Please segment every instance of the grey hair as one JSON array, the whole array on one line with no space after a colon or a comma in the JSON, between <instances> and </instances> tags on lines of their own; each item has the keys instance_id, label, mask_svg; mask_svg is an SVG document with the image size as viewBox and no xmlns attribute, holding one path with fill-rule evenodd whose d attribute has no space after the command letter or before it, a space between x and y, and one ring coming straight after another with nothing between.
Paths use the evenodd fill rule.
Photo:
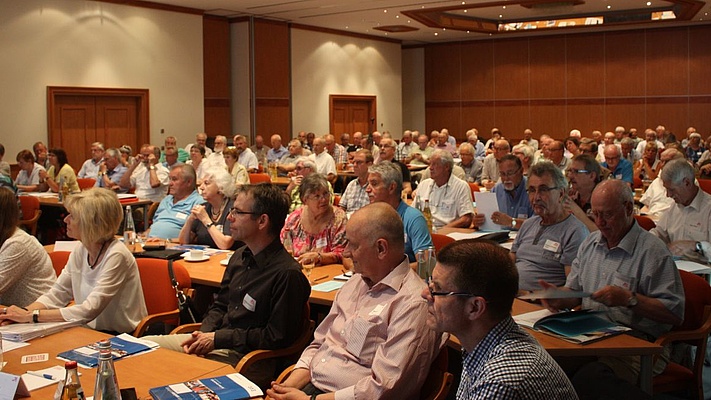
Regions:
<instances>
[{"instance_id":1,"label":"grey hair","mask_svg":"<svg viewBox=\"0 0 711 400\"><path fill-rule=\"evenodd\" d=\"M305 202L305 198L309 195L316 192L321 189L326 191L330 193L331 188L329 183L326 177L322 174L316 173L312 173L305 177L302 181L299 188L299 195L302 202Z\"/></svg>"},{"instance_id":2,"label":"grey hair","mask_svg":"<svg viewBox=\"0 0 711 400\"><path fill-rule=\"evenodd\" d=\"M683 182L684 179L689 179L693 183L695 179L695 172L692 166L684 159L676 159L665 164L661 172L661 178L664 183L671 183L677 185Z\"/></svg>"},{"instance_id":3,"label":"grey hair","mask_svg":"<svg viewBox=\"0 0 711 400\"><path fill-rule=\"evenodd\" d=\"M440 165L447 167L451 172L453 167L453 158L450 152L442 149L436 149L432 154L430 158L431 159L434 157L438 157Z\"/></svg>"},{"instance_id":4,"label":"grey hair","mask_svg":"<svg viewBox=\"0 0 711 400\"><path fill-rule=\"evenodd\" d=\"M371 173L379 174L383 181L386 186L388 186L392 183L396 183L396 193L400 193L403 187L402 172L400 168L397 164L387 161L383 161L383 162L373 165L368 168L368 172Z\"/></svg>"},{"instance_id":5,"label":"grey hair","mask_svg":"<svg viewBox=\"0 0 711 400\"><path fill-rule=\"evenodd\" d=\"M211 167L204 173L204 178L212 178L216 185L220 193L221 193L226 197L230 198L234 197L236 191L236 187L234 181L230 173L229 173L223 168L215 167Z\"/></svg>"},{"instance_id":6,"label":"grey hair","mask_svg":"<svg viewBox=\"0 0 711 400\"><path fill-rule=\"evenodd\" d=\"M121 155L119 150L115 148L110 148L105 151L105 153L106 157L117 158L115 159L120 159L120 155Z\"/></svg>"},{"instance_id":7,"label":"grey hair","mask_svg":"<svg viewBox=\"0 0 711 400\"><path fill-rule=\"evenodd\" d=\"M547 175L553 179L556 188L561 188L566 189L568 184L567 180L560 169L550 161L543 161L533 165L529 172L529 177L532 176L542 177L545 175Z\"/></svg>"},{"instance_id":8,"label":"grey hair","mask_svg":"<svg viewBox=\"0 0 711 400\"><path fill-rule=\"evenodd\" d=\"M532 160L534 156L535 152L532 146L529 145L524 143L516 144L513 148L513 152L520 151L524 154L524 156Z\"/></svg>"},{"instance_id":9,"label":"grey hair","mask_svg":"<svg viewBox=\"0 0 711 400\"><path fill-rule=\"evenodd\" d=\"M462 142L459 147L459 152L461 153L462 150L465 149L469 150L472 154L473 157L476 153L474 146L471 143L467 142Z\"/></svg>"},{"instance_id":10,"label":"grey hair","mask_svg":"<svg viewBox=\"0 0 711 400\"><path fill-rule=\"evenodd\" d=\"M310 168L313 172L317 171L317 169L316 165L314 161L307 157L301 157L297 158L296 164L301 163L302 163L305 168Z\"/></svg>"}]
</instances>

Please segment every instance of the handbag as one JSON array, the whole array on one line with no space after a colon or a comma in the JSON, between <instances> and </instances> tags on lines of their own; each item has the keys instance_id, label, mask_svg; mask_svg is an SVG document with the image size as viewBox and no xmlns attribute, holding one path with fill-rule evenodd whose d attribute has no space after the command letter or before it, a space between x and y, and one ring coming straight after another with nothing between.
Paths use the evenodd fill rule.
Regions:
<instances>
[{"instance_id":1,"label":"handbag","mask_svg":"<svg viewBox=\"0 0 711 400\"><path fill-rule=\"evenodd\" d=\"M196 317L198 315L192 298L185 295L183 291L179 289L178 282L176 281L172 265L173 260L169 259L168 262L168 271L172 286L174 289L178 300L179 320L180 325L186 324L190 324L199 322Z\"/></svg>"}]
</instances>

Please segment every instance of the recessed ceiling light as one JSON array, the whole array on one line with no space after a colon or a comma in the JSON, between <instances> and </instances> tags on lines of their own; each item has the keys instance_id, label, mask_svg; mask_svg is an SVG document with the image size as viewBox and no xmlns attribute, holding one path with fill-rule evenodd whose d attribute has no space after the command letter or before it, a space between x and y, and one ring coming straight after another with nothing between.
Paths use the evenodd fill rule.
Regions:
<instances>
[{"instance_id":1,"label":"recessed ceiling light","mask_svg":"<svg viewBox=\"0 0 711 400\"><path fill-rule=\"evenodd\" d=\"M462 1L461 4L464 5L467 3L464 1Z\"/></svg>"},{"instance_id":2,"label":"recessed ceiling light","mask_svg":"<svg viewBox=\"0 0 711 400\"><path fill-rule=\"evenodd\" d=\"M467 10L466 9L462 12L467 13Z\"/></svg>"},{"instance_id":3,"label":"recessed ceiling light","mask_svg":"<svg viewBox=\"0 0 711 400\"><path fill-rule=\"evenodd\" d=\"M506 6L504 4L503 9L506 9Z\"/></svg>"},{"instance_id":4,"label":"recessed ceiling light","mask_svg":"<svg viewBox=\"0 0 711 400\"><path fill-rule=\"evenodd\" d=\"M384 11L384 13L387 13L388 12L386 8Z\"/></svg>"},{"instance_id":5,"label":"recessed ceiling light","mask_svg":"<svg viewBox=\"0 0 711 400\"><path fill-rule=\"evenodd\" d=\"M607 9L611 9L611 5L607 5Z\"/></svg>"},{"instance_id":6,"label":"recessed ceiling light","mask_svg":"<svg viewBox=\"0 0 711 400\"><path fill-rule=\"evenodd\" d=\"M435 31L434 36L438 36L438 32L436 32Z\"/></svg>"},{"instance_id":7,"label":"recessed ceiling light","mask_svg":"<svg viewBox=\"0 0 711 400\"><path fill-rule=\"evenodd\" d=\"M399 15L396 15L396 18L399 18Z\"/></svg>"},{"instance_id":8,"label":"recessed ceiling light","mask_svg":"<svg viewBox=\"0 0 711 400\"><path fill-rule=\"evenodd\" d=\"M503 14L502 16L500 13L499 18L503 18Z\"/></svg>"},{"instance_id":9,"label":"recessed ceiling light","mask_svg":"<svg viewBox=\"0 0 711 400\"><path fill-rule=\"evenodd\" d=\"M652 4L652 3L648 1L646 4L647 6L651 6Z\"/></svg>"}]
</instances>

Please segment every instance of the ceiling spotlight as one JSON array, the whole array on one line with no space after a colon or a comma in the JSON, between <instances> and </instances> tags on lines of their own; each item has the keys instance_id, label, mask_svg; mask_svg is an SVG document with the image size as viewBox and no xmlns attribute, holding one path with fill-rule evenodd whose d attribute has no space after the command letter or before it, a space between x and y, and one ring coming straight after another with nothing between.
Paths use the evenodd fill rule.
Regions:
<instances>
[{"instance_id":1,"label":"ceiling spotlight","mask_svg":"<svg viewBox=\"0 0 711 400\"><path fill-rule=\"evenodd\" d=\"M466 9L462 12L467 13L468 9L467 11Z\"/></svg>"},{"instance_id":2,"label":"ceiling spotlight","mask_svg":"<svg viewBox=\"0 0 711 400\"><path fill-rule=\"evenodd\" d=\"M652 4L649 0L646 4L647 6L651 6Z\"/></svg>"},{"instance_id":3,"label":"ceiling spotlight","mask_svg":"<svg viewBox=\"0 0 711 400\"><path fill-rule=\"evenodd\" d=\"M499 18L503 18L503 14L502 16L500 13Z\"/></svg>"},{"instance_id":4,"label":"ceiling spotlight","mask_svg":"<svg viewBox=\"0 0 711 400\"><path fill-rule=\"evenodd\" d=\"M464 1L462 1L461 4L464 5L467 3Z\"/></svg>"},{"instance_id":5,"label":"ceiling spotlight","mask_svg":"<svg viewBox=\"0 0 711 400\"><path fill-rule=\"evenodd\" d=\"M436 32L435 31L434 36L438 36L438 32Z\"/></svg>"},{"instance_id":6,"label":"ceiling spotlight","mask_svg":"<svg viewBox=\"0 0 711 400\"><path fill-rule=\"evenodd\" d=\"M607 5L607 9L611 9L611 5Z\"/></svg>"},{"instance_id":7,"label":"ceiling spotlight","mask_svg":"<svg viewBox=\"0 0 711 400\"><path fill-rule=\"evenodd\" d=\"M504 4L503 9L506 9L506 6Z\"/></svg>"},{"instance_id":8,"label":"ceiling spotlight","mask_svg":"<svg viewBox=\"0 0 711 400\"><path fill-rule=\"evenodd\" d=\"M396 18L399 18L399 15L396 15Z\"/></svg>"},{"instance_id":9,"label":"ceiling spotlight","mask_svg":"<svg viewBox=\"0 0 711 400\"><path fill-rule=\"evenodd\" d=\"M385 8L384 13L387 13L387 9L386 10Z\"/></svg>"}]
</instances>

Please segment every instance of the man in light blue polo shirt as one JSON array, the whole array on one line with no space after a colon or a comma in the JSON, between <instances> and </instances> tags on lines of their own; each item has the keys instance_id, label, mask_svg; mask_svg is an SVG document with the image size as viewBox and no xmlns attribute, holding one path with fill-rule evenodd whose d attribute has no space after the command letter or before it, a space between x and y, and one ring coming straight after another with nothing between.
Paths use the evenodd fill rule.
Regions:
<instances>
[{"instance_id":1,"label":"man in light blue polo shirt","mask_svg":"<svg viewBox=\"0 0 711 400\"><path fill-rule=\"evenodd\" d=\"M521 160L516 156L512 154L507 154L500 159L499 164L499 174L502 180L492 188L492 192L496 194L497 202L499 211L492 214L491 220L505 229L517 230L526 219L533 215L533 209L526 191L527 179L523 175L523 170Z\"/></svg>"},{"instance_id":2,"label":"man in light blue polo shirt","mask_svg":"<svg viewBox=\"0 0 711 400\"><path fill-rule=\"evenodd\" d=\"M196 175L193 166L183 164L173 167L170 172L169 176L170 194L163 199L158 207L154 217L154 221L147 233L147 237L154 237L166 239L177 238L181 229L194 206L200 204L204 203L204 199L199 194L196 189Z\"/></svg>"},{"instance_id":3,"label":"man in light blue polo shirt","mask_svg":"<svg viewBox=\"0 0 711 400\"><path fill-rule=\"evenodd\" d=\"M633 171L632 164L627 160L623 158L620 148L615 145L606 145L604 149L605 162L601 163L601 165L611 171L611 178L625 181L631 186L633 183Z\"/></svg>"}]
</instances>

